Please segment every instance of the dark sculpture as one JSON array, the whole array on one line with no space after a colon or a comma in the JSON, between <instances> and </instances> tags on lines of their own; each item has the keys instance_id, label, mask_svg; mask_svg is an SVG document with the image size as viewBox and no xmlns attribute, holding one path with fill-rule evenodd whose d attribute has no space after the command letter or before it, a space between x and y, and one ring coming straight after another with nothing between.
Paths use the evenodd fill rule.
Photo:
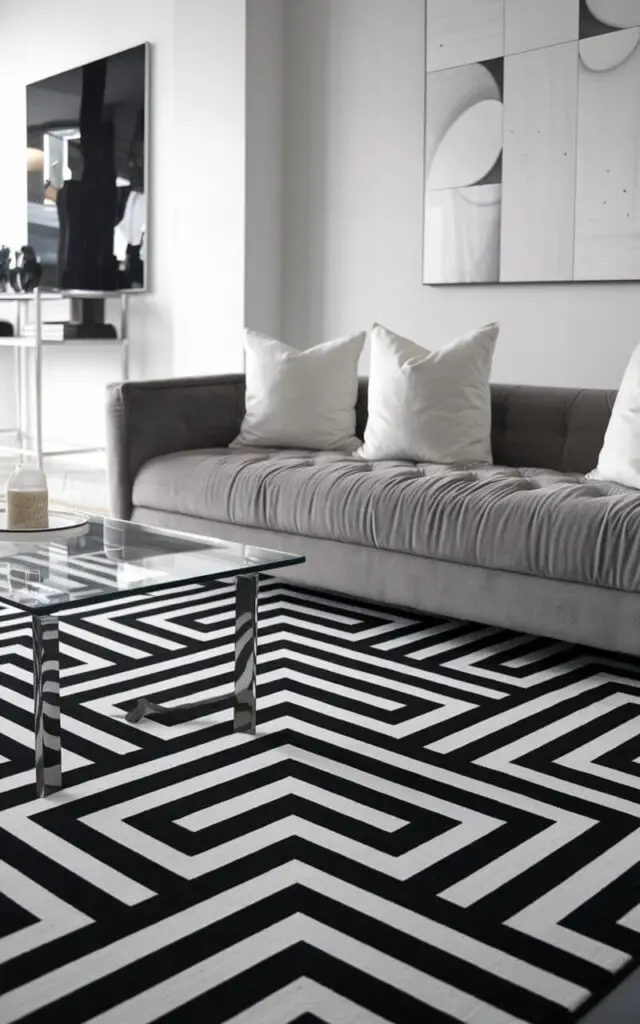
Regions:
<instances>
[{"instance_id":1,"label":"dark sculpture","mask_svg":"<svg viewBox=\"0 0 640 1024\"><path fill-rule=\"evenodd\" d=\"M20 251L15 253L15 266L8 270L11 287L17 292L31 292L39 285L42 275L42 266L32 246L24 245Z\"/></svg>"},{"instance_id":2,"label":"dark sculpture","mask_svg":"<svg viewBox=\"0 0 640 1024\"><path fill-rule=\"evenodd\" d=\"M24 245L21 250L21 254L19 266L19 275L21 287L24 292L32 292L39 285L42 275L42 266L36 255L34 248L29 245Z\"/></svg>"},{"instance_id":3,"label":"dark sculpture","mask_svg":"<svg viewBox=\"0 0 640 1024\"><path fill-rule=\"evenodd\" d=\"M10 275L11 253L10 248L6 246L0 246L0 292L5 292L10 281Z\"/></svg>"},{"instance_id":4,"label":"dark sculpture","mask_svg":"<svg viewBox=\"0 0 640 1024\"><path fill-rule=\"evenodd\" d=\"M19 269L20 252L15 252L15 265L9 269L9 278L12 289L16 292L20 292L22 289L19 273Z\"/></svg>"},{"instance_id":5,"label":"dark sculpture","mask_svg":"<svg viewBox=\"0 0 640 1024\"><path fill-rule=\"evenodd\" d=\"M0 292L5 292L10 281L11 249L5 246L0 246ZM13 336L14 332L13 326L9 321L0 320L0 337Z\"/></svg>"}]
</instances>

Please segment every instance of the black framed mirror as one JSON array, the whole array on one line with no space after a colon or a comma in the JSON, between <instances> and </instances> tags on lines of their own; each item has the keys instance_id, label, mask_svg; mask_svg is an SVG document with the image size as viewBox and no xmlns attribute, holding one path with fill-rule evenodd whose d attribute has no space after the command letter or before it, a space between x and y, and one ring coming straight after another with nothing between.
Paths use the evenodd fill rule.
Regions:
<instances>
[{"instance_id":1,"label":"black framed mirror","mask_svg":"<svg viewBox=\"0 0 640 1024\"><path fill-rule=\"evenodd\" d=\"M149 196L148 151L149 44L142 44L27 85L28 242L42 265L41 287L106 291L148 287L148 258L149 246L147 212Z\"/></svg>"}]
</instances>

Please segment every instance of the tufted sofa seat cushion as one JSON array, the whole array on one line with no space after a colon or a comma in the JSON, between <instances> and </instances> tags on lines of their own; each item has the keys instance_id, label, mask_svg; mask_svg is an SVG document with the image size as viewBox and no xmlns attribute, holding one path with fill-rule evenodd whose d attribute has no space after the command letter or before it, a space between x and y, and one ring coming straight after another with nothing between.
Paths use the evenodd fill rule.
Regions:
<instances>
[{"instance_id":1,"label":"tufted sofa seat cushion","mask_svg":"<svg viewBox=\"0 0 640 1024\"><path fill-rule=\"evenodd\" d=\"M140 469L133 486L133 505L295 535L348 542L466 564L640 593L640 493L615 485L587 481L580 475L540 469L522 469L491 465L448 466L402 462L367 462L341 453L289 451L213 449L172 454L152 459Z\"/></svg>"}]
</instances>

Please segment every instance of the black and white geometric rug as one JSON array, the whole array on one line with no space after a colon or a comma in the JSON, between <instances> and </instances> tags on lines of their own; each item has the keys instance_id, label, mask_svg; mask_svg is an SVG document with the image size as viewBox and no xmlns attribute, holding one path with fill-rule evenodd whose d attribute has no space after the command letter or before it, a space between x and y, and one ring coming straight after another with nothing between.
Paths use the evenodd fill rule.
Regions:
<instances>
[{"instance_id":1,"label":"black and white geometric rug","mask_svg":"<svg viewBox=\"0 0 640 1024\"><path fill-rule=\"evenodd\" d=\"M124 713L141 694L169 703L231 687L233 587L184 586L150 599L129 596L62 617L64 791L44 801L34 799L30 638L26 620L4 605L0 616L0 1021L136 1024L159 1020L236 1024L452 1024L569 1024L640 960L640 663L549 641L451 621L415 618L295 589L270 579L261 592L258 737L233 736L229 708L185 725L126 724Z\"/></svg>"}]
</instances>

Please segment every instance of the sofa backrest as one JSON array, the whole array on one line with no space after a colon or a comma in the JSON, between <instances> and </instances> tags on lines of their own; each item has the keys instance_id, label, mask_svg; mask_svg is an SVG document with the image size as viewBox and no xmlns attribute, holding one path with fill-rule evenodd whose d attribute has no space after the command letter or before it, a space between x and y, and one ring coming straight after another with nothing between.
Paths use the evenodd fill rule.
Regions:
<instances>
[{"instance_id":1,"label":"sofa backrest","mask_svg":"<svg viewBox=\"0 0 640 1024\"><path fill-rule=\"evenodd\" d=\"M493 384L492 389L492 441L494 461L498 465L546 468L566 472L585 473L595 468L616 395L616 391ZM366 424L368 380L360 378L357 408L357 434L361 437Z\"/></svg>"}]
</instances>

